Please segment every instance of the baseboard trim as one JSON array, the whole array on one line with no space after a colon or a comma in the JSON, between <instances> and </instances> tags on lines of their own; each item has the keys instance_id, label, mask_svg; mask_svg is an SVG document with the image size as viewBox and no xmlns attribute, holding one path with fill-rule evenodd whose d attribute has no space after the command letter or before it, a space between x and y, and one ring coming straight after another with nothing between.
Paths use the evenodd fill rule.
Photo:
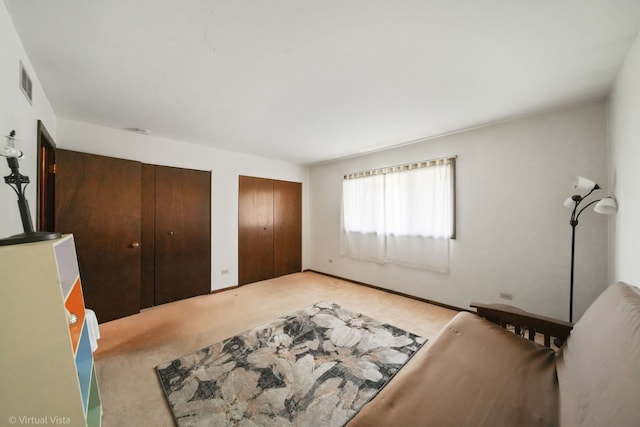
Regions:
<instances>
[{"instance_id":1,"label":"baseboard trim","mask_svg":"<svg viewBox=\"0 0 640 427\"><path fill-rule=\"evenodd\" d=\"M235 285L233 286L227 287L219 289L213 290L209 293L211 294L214 294L231 290L236 289L240 286L236 285Z\"/></svg>"},{"instance_id":2,"label":"baseboard trim","mask_svg":"<svg viewBox=\"0 0 640 427\"><path fill-rule=\"evenodd\" d=\"M393 294L416 300L422 302L434 305L459 312L464 311L468 312L472 310L469 310L454 306L423 298L397 291L388 289L381 287L362 282L357 281L339 276L311 269L305 269L304 272L311 272L323 275L329 277L337 279L346 281L354 284L363 286Z\"/></svg>"}]
</instances>

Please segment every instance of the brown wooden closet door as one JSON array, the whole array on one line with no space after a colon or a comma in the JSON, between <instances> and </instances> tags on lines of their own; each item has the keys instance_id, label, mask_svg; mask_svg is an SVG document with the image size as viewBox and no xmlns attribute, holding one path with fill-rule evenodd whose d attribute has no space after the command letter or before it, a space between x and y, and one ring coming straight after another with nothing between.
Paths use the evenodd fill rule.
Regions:
<instances>
[{"instance_id":1,"label":"brown wooden closet door","mask_svg":"<svg viewBox=\"0 0 640 427\"><path fill-rule=\"evenodd\" d=\"M273 247L274 243L273 222L273 180L267 179L239 176L239 210L238 257L239 263L238 280L240 285L256 282L274 277L274 256Z\"/></svg>"},{"instance_id":2,"label":"brown wooden closet door","mask_svg":"<svg viewBox=\"0 0 640 427\"><path fill-rule=\"evenodd\" d=\"M151 307L155 305L155 202L156 198L155 193L155 165L142 164L142 200L141 225L141 309Z\"/></svg>"},{"instance_id":3,"label":"brown wooden closet door","mask_svg":"<svg viewBox=\"0 0 640 427\"><path fill-rule=\"evenodd\" d=\"M155 166L155 305L186 298L210 293L211 289L211 173L201 171L159 166Z\"/></svg>"},{"instance_id":4,"label":"brown wooden closet door","mask_svg":"<svg viewBox=\"0 0 640 427\"><path fill-rule=\"evenodd\" d=\"M55 230L74 234L86 307L95 310L99 322L104 322L136 313L140 311L140 248L141 164L137 162L64 150L56 150L55 205Z\"/></svg>"},{"instance_id":5,"label":"brown wooden closet door","mask_svg":"<svg viewBox=\"0 0 640 427\"><path fill-rule=\"evenodd\" d=\"M293 182L281 181L274 181L274 277L276 277L301 271L302 219L302 184Z\"/></svg>"}]
</instances>

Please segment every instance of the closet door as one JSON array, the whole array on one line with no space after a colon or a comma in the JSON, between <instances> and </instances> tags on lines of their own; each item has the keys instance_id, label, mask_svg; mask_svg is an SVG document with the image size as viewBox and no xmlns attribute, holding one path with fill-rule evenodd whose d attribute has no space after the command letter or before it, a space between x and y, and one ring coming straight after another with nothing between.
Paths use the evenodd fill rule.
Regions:
<instances>
[{"instance_id":1,"label":"closet door","mask_svg":"<svg viewBox=\"0 0 640 427\"><path fill-rule=\"evenodd\" d=\"M155 202L156 198L155 191L155 165L142 164L142 196L141 231L141 309L152 307L155 305Z\"/></svg>"},{"instance_id":2,"label":"closet door","mask_svg":"<svg viewBox=\"0 0 640 427\"><path fill-rule=\"evenodd\" d=\"M238 276L239 285L242 285L275 277L274 276L274 254L273 250L274 244L273 219L273 181L269 179L239 176L239 208L238 257L239 261Z\"/></svg>"},{"instance_id":3,"label":"closet door","mask_svg":"<svg viewBox=\"0 0 640 427\"><path fill-rule=\"evenodd\" d=\"M302 184L293 182L283 181L274 181L273 185L274 211L274 277L276 277L301 271L302 235Z\"/></svg>"},{"instance_id":4,"label":"closet door","mask_svg":"<svg viewBox=\"0 0 640 427\"><path fill-rule=\"evenodd\" d=\"M95 311L100 323L137 313L140 309L140 276L141 164L137 162L58 149L56 155L55 198L55 230L64 233L73 233L76 244L80 274L83 279L83 288L86 306Z\"/></svg>"},{"instance_id":5,"label":"closet door","mask_svg":"<svg viewBox=\"0 0 640 427\"><path fill-rule=\"evenodd\" d=\"M211 172L160 166L155 167L155 305L186 298L210 293L211 289Z\"/></svg>"}]
</instances>

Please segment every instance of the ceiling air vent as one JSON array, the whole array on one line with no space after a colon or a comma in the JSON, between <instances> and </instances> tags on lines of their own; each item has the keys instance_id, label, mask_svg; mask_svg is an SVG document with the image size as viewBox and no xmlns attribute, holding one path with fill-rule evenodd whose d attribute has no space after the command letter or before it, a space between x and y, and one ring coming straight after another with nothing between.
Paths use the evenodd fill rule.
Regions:
<instances>
[{"instance_id":1,"label":"ceiling air vent","mask_svg":"<svg viewBox=\"0 0 640 427\"><path fill-rule=\"evenodd\" d=\"M27 98L30 103L32 103L32 81L29 75L22 62L20 60L20 87L22 91Z\"/></svg>"}]
</instances>

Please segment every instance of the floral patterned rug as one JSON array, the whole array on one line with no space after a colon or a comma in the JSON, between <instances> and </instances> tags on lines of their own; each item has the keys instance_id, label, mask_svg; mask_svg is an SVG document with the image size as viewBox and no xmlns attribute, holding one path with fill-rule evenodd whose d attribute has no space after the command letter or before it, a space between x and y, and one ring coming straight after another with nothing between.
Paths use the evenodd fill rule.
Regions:
<instances>
[{"instance_id":1,"label":"floral patterned rug","mask_svg":"<svg viewBox=\"0 0 640 427\"><path fill-rule=\"evenodd\" d=\"M393 376L427 340L390 325L379 322L364 315L348 311L333 303L321 302L256 328L157 367L158 376L178 426L343 426L370 400L378 393Z\"/></svg>"}]
</instances>

